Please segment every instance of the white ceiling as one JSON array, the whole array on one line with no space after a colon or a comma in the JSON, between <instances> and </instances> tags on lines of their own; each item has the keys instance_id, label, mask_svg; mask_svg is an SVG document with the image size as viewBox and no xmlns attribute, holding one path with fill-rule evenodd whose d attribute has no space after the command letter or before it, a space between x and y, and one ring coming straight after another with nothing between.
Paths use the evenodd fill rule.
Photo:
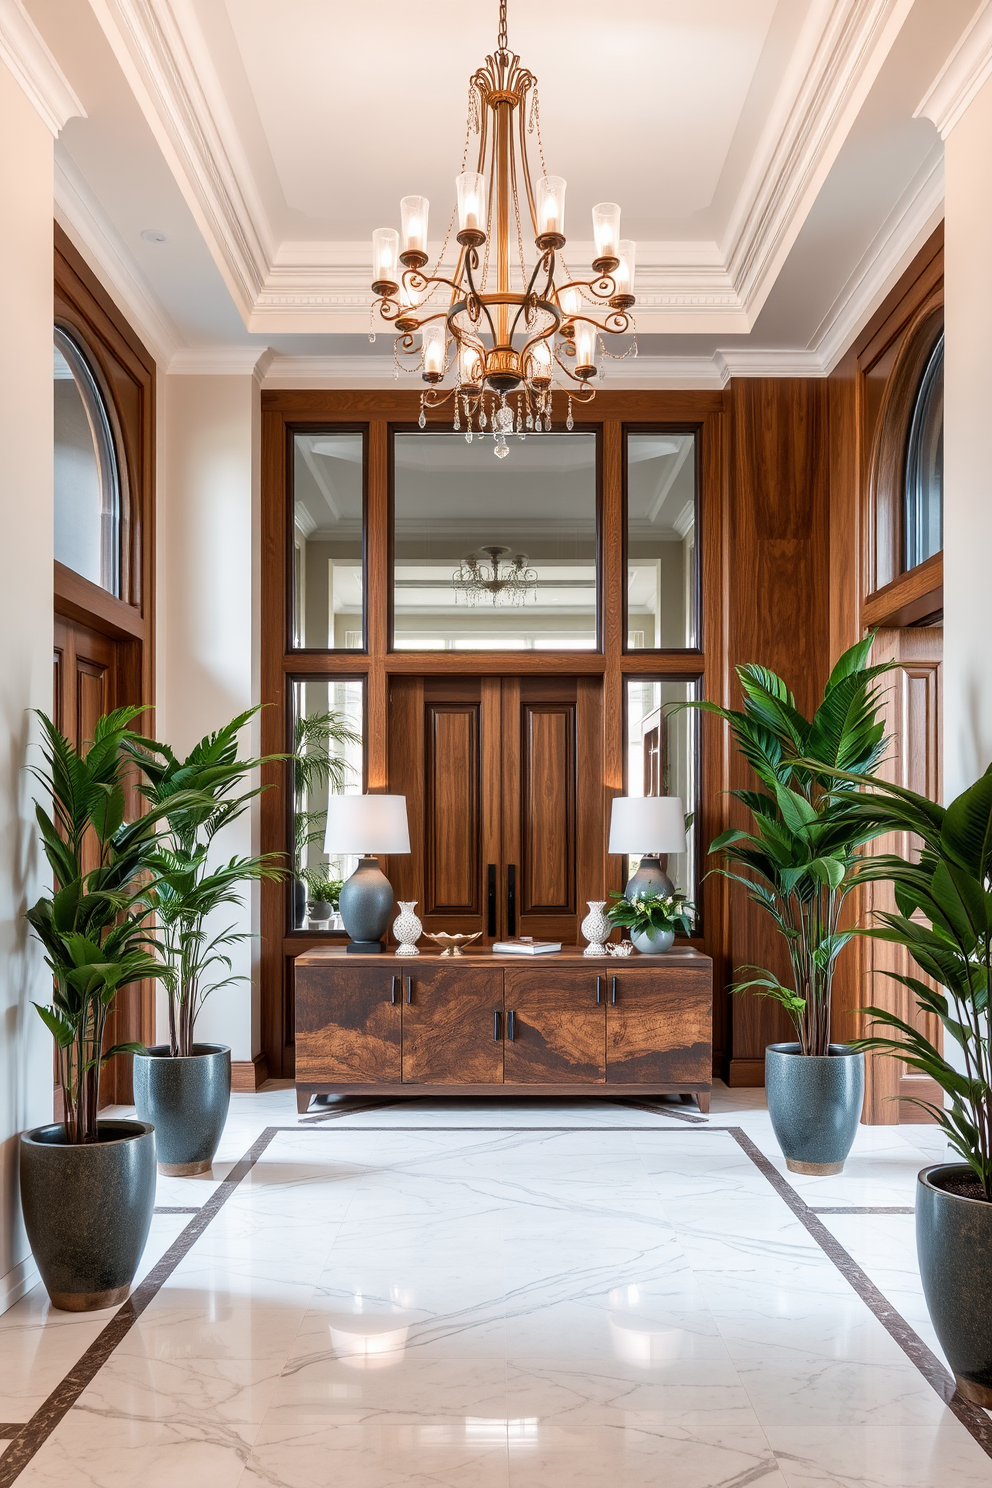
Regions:
<instances>
[{"instance_id":1,"label":"white ceiling","mask_svg":"<svg viewBox=\"0 0 992 1488\"><path fill-rule=\"evenodd\" d=\"M22 0L87 112L67 122L57 148L57 215L174 371L246 369L265 352L272 384L367 384L393 377L387 338L368 342L370 230L397 220L400 195L429 194L438 247L447 223L464 140L467 80L495 43L496 0L435 0L427 9L397 0L358 5L340 0ZM609 8L591 0L509 0L509 43L538 75L547 168L568 178L568 227L573 262L588 254L589 207L602 198L621 202L625 232L637 237L639 357L611 369L611 379L648 385L720 385L729 373L764 371L812 375L828 371L942 213L942 147L933 123L913 115L967 26L990 0L621 0ZM149 226L165 230L168 242L150 245L140 235Z\"/></svg>"}]
</instances>

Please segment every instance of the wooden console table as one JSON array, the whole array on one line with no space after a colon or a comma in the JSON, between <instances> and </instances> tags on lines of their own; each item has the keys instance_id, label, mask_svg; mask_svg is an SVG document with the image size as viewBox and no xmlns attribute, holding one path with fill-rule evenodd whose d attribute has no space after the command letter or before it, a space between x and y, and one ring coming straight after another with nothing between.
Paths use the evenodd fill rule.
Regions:
<instances>
[{"instance_id":1,"label":"wooden console table","mask_svg":"<svg viewBox=\"0 0 992 1488\"><path fill-rule=\"evenodd\" d=\"M690 947L655 956L590 958L575 949L538 957L494 955L483 950L452 959L428 952L416 957L349 954L337 947L304 952L295 962L296 1084L299 1111L305 1111L313 1094L488 1095L499 1094L568 1095L677 1094L695 1097L701 1112L709 1109L711 1082L712 961Z\"/></svg>"}]
</instances>

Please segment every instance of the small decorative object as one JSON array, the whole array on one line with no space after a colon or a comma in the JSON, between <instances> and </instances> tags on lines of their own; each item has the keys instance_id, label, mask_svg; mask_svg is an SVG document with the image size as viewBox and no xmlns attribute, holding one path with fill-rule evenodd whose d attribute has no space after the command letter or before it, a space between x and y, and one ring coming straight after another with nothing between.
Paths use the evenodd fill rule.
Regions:
<instances>
[{"instance_id":1,"label":"small decorative object","mask_svg":"<svg viewBox=\"0 0 992 1488\"><path fill-rule=\"evenodd\" d=\"M685 815L682 801L675 797L618 797L612 803L609 853L640 856L639 866L626 885L624 896L629 900L646 896L672 896L675 892L675 884L661 866L659 855L684 852L687 844Z\"/></svg>"},{"instance_id":2,"label":"small decorative object","mask_svg":"<svg viewBox=\"0 0 992 1488\"><path fill-rule=\"evenodd\" d=\"M352 939L346 950L355 953L377 953L383 950L382 940L394 902L392 888L379 866L375 853L408 854L410 850L405 797L385 794L333 795L329 798L324 847L328 855L359 855L358 867L339 891L339 909L347 932Z\"/></svg>"},{"instance_id":3,"label":"small decorative object","mask_svg":"<svg viewBox=\"0 0 992 1488\"><path fill-rule=\"evenodd\" d=\"M618 943L606 943L603 948L607 954L621 958L627 958L633 954L634 947L631 941L622 941Z\"/></svg>"},{"instance_id":4,"label":"small decorative object","mask_svg":"<svg viewBox=\"0 0 992 1488\"><path fill-rule=\"evenodd\" d=\"M583 954L589 956L602 956L605 951L605 944L612 932L612 926L604 912L607 901L587 901L589 912L580 925L581 933L588 943Z\"/></svg>"},{"instance_id":5,"label":"small decorative object","mask_svg":"<svg viewBox=\"0 0 992 1488\"><path fill-rule=\"evenodd\" d=\"M461 947L472 943L481 937L482 931L470 935L466 934L453 934L446 932L428 933L426 937L442 947L441 957L460 957L463 953Z\"/></svg>"},{"instance_id":6,"label":"small decorative object","mask_svg":"<svg viewBox=\"0 0 992 1488\"><path fill-rule=\"evenodd\" d=\"M400 913L393 923L392 931L398 942L396 954L404 956L415 956L420 954L416 944L423 932L422 922L414 912L418 901L399 901Z\"/></svg>"},{"instance_id":7,"label":"small decorative object","mask_svg":"<svg viewBox=\"0 0 992 1488\"><path fill-rule=\"evenodd\" d=\"M611 897L616 901L606 913L611 925L629 927L632 943L643 954L659 954L671 948L677 928L689 935L695 908L681 892L674 892L669 895L639 896L633 899L614 893Z\"/></svg>"}]
</instances>

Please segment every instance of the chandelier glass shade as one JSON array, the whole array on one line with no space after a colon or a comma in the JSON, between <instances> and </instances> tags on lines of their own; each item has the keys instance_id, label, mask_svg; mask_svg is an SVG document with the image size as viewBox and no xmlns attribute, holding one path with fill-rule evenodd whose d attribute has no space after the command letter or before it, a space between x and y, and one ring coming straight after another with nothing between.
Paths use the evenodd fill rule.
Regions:
<instances>
[{"instance_id":1,"label":"chandelier glass shade","mask_svg":"<svg viewBox=\"0 0 992 1488\"><path fill-rule=\"evenodd\" d=\"M452 400L454 428L494 435L497 455L506 455L506 436L551 428L552 394L561 388L568 396L567 428L572 428L572 400L587 402L594 398L604 336L621 336L633 330L635 244L620 238L620 206L601 202L591 211L595 252L589 277L573 277L564 261L566 181L546 171L542 144L536 78L507 47L506 0L501 0L498 46L471 78L463 168L456 178L456 203L440 253L431 268L428 247L429 202L420 196L402 198L400 231L382 227L373 234L373 310L396 329L396 366L420 374L427 386L421 397L421 428L426 424L425 410ZM531 136L535 137L542 173L535 179L529 155ZM443 268L453 232L459 250L453 271ZM473 136L478 136L476 170L466 169ZM636 339L623 355L636 352Z\"/></svg>"},{"instance_id":2,"label":"chandelier glass shade","mask_svg":"<svg viewBox=\"0 0 992 1488\"><path fill-rule=\"evenodd\" d=\"M510 548L488 544L475 553L466 555L451 578L457 597L472 605L488 602L495 606L506 605L521 605L536 595L539 577L535 569L528 567L527 554L513 554Z\"/></svg>"}]
</instances>

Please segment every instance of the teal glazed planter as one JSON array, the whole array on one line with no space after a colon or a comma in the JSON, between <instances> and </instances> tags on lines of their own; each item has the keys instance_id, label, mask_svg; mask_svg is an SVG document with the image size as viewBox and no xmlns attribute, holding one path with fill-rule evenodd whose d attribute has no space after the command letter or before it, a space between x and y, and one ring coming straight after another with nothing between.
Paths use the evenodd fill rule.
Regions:
<instances>
[{"instance_id":1,"label":"teal glazed planter","mask_svg":"<svg viewBox=\"0 0 992 1488\"><path fill-rule=\"evenodd\" d=\"M864 1099L864 1054L845 1045L831 1044L828 1056L802 1056L798 1043L784 1043L767 1046L765 1060L766 1099L773 1129L790 1171L802 1174L823 1176L841 1172L856 1135Z\"/></svg>"},{"instance_id":2,"label":"teal glazed planter","mask_svg":"<svg viewBox=\"0 0 992 1488\"><path fill-rule=\"evenodd\" d=\"M954 1374L958 1392L971 1403L992 1410L992 1203L948 1192L942 1183L973 1173L966 1164L942 1164L923 1169L918 1176L916 1200L916 1233L918 1258L927 1306L938 1338Z\"/></svg>"},{"instance_id":3,"label":"teal glazed planter","mask_svg":"<svg viewBox=\"0 0 992 1488\"><path fill-rule=\"evenodd\" d=\"M87 1311L113 1307L125 1302L146 1242L153 1213L156 1185L156 1150L154 1129L145 1122L118 1119L98 1121L99 1142L79 1145L66 1143L61 1122L22 1133L20 1141L20 1190L25 1226L36 1264L54 1307L68 1311Z\"/></svg>"},{"instance_id":4,"label":"teal glazed planter","mask_svg":"<svg viewBox=\"0 0 992 1488\"><path fill-rule=\"evenodd\" d=\"M133 1069L134 1100L139 1117L155 1126L159 1172L167 1176L193 1176L210 1170L227 1119L231 1088L231 1062L229 1046L195 1043L192 1056L171 1057L167 1046L156 1046L134 1056Z\"/></svg>"},{"instance_id":5,"label":"teal glazed planter","mask_svg":"<svg viewBox=\"0 0 992 1488\"><path fill-rule=\"evenodd\" d=\"M631 931L630 938L636 949L643 954L660 954L668 951L674 942L675 936L674 931L653 929L646 931Z\"/></svg>"}]
</instances>

